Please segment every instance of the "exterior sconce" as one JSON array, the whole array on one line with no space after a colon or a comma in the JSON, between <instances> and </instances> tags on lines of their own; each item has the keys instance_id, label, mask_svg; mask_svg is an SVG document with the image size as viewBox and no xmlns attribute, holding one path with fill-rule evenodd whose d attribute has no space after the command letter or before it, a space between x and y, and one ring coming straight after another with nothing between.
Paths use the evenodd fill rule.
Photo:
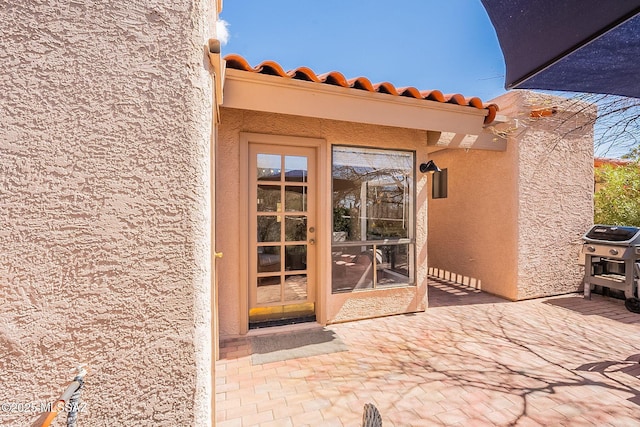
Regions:
<instances>
[{"instance_id":1,"label":"exterior sconce","mask_svg":"<svg viewBox=\"0 0 640 427\"><path fill-rule=\"evenodd\" d=\"M435 172L439 172L442 170L432 161L434 160L430 160L426 163L424 163L420 164L419 169L421 173L429 173L431 174Z\"/></svg>"}]
</instances>

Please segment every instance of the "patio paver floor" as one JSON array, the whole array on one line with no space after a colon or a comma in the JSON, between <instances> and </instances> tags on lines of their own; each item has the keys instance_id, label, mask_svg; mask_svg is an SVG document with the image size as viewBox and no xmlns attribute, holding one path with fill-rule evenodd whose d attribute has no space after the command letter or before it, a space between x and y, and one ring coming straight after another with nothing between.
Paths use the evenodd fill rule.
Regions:
<instances>
[{"instance_id":1,"label":"patio paver floor","mask_svg":"<svg viewBox=\"0 0 640 427\"><path fill-rule=\"evenodd\" d=\"M640 315L628 312L622 301L595 295L589 301L576 294L516 302L510 302L459 285L432 280L429 290L430 306L426 312L366 320L327 326L349 347L347 351L252 366L248 339L241 338L224 341L216 368L216 426L360 426L363 406L368 402L377 405L385 426L640 426Z\"/></svg>"}]
</instances>

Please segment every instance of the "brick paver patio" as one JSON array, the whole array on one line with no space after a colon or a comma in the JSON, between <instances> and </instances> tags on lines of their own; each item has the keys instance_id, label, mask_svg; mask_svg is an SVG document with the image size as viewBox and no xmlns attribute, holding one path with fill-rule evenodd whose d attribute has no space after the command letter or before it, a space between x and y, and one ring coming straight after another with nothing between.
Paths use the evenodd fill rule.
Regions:
<instances>
[{"instance_id":1,"label":"brick paver patio","mask_svg":"<svg viewBox=\"0 0 640 427\"><path fill-rule=\"evenodd\" d=\"M576 294L518 302L509 302L457 285L434 281L430 287L430 308L424 313L388 317L328 326L348 347L348 351L263 364L252 365L249 342L246 337L222 342L221 358L216 367L217 385L216 426L361 426L363 404L371 402L379 409L385 426L640 426L640 315L628 312L622 301L595 295L589 301Z\"/></svg>"}]
</instances>

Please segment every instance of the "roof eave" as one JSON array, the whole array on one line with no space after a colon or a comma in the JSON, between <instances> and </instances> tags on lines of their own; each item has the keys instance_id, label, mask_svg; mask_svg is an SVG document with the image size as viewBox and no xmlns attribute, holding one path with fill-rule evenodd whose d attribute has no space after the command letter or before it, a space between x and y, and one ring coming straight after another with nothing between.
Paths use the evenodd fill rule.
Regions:
<instances>
[{"instance_id":1,"label":"roof eave","mask_svg":"<svg viewBox=\"0 0 640 427\"><path fill-rule=\"evenodd\" d=\"M473 134L482 134L485 117L489 114L488 110L466 106L401 96L317 83L232 69L227 69L225 75L223 107L354 122L433 131Z\"/></svg>"}]
</instances>

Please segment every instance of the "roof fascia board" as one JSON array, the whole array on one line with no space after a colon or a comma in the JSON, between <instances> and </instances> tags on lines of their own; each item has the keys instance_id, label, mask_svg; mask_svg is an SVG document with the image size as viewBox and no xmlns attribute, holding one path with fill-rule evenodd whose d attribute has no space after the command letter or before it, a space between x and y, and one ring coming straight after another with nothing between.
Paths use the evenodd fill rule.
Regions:
<instances>
[{"instance_id":1,"label":"roof fascia board","mask_svg":"<svg viewBox=\"0 0 640 427\"><path fill-rule=\"evenodd\" d=\"M303 116L310 117L416 129L469 134L481 134L484 118L487 114L487 110L470 107L393 95L298 80L228 69L225 74L223 107Z\"/></svg>"}]
</instances>

